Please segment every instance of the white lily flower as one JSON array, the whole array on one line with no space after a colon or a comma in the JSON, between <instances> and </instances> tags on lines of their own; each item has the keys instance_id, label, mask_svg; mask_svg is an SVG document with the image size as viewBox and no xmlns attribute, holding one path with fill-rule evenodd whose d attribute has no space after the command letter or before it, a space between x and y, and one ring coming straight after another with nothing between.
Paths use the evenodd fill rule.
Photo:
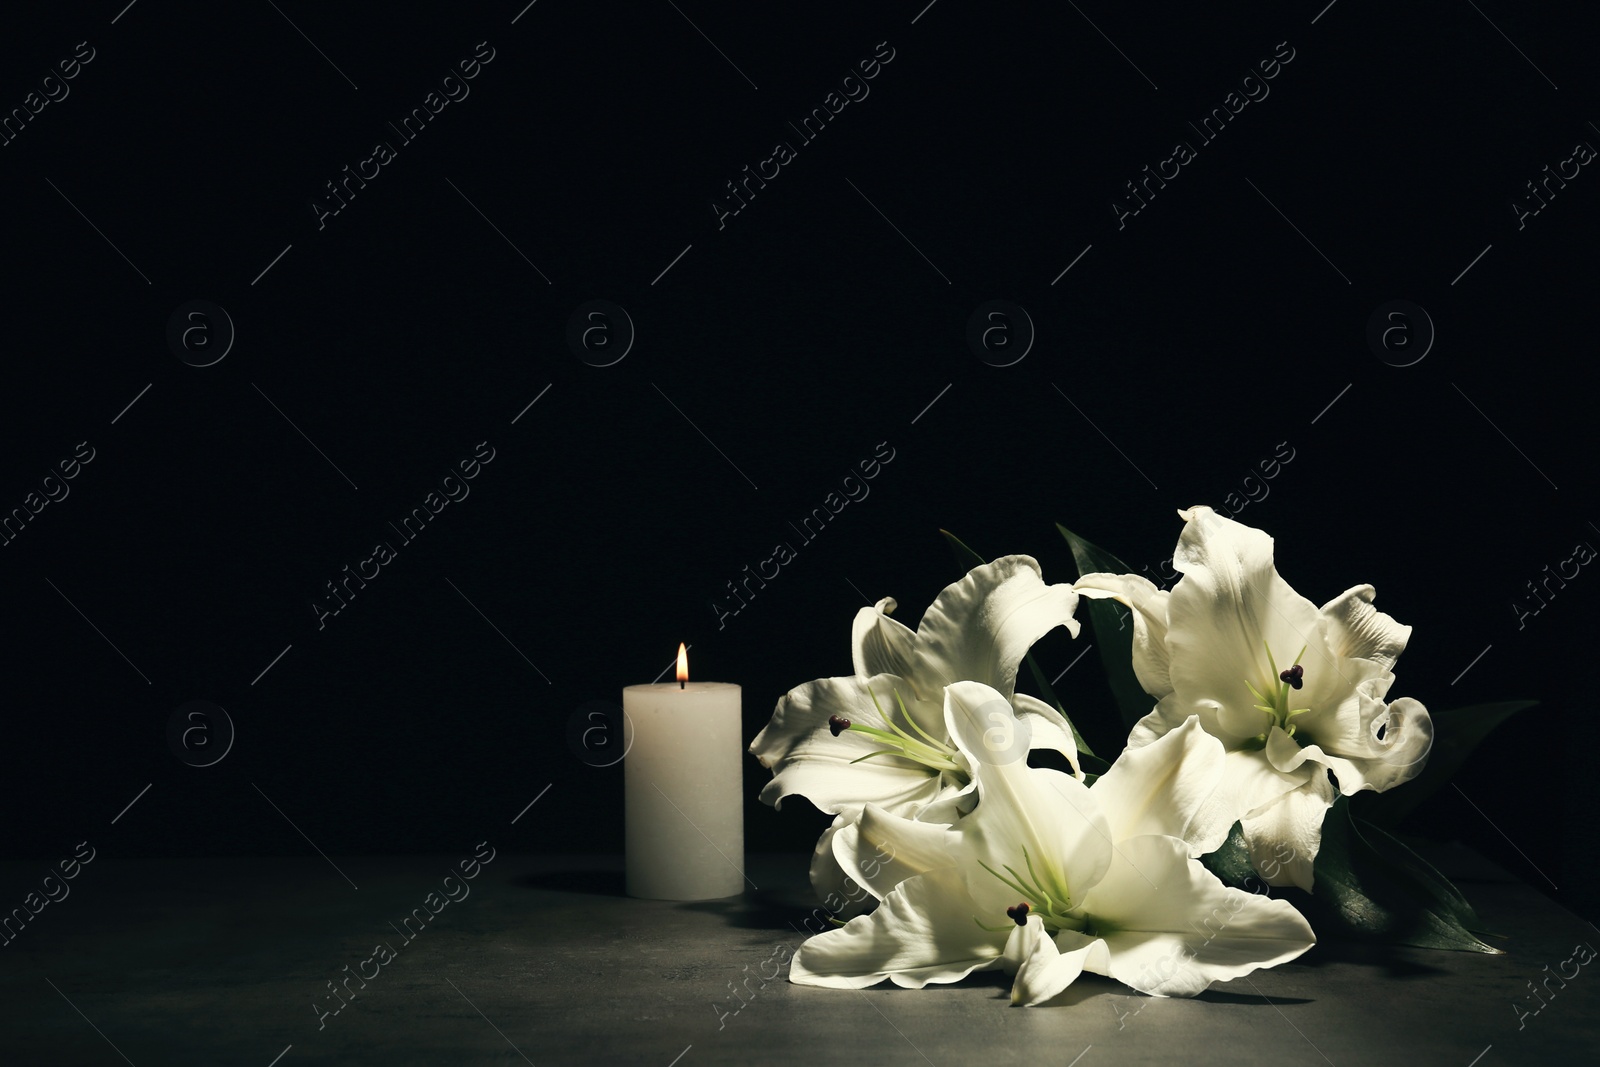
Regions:
<instances>
[{"instance_id":1,"label":"white lily flower","mask_svg":"<svg viewBox=\"0 0 1600 1067\"><path fill-rule=\"evenodd\" d=\"M1233 823L1220 817L1212 798L1225 768L1225 748L1195 723L1187 724L1162 744L1125 750L1091 789L1098 809L1108 817L1110 839L1118 841L1149 834L1172 836L1183 840L1191 857L1199 857L1220 848ZM925 809L912 821L894 817L875 805L867 805L861 816L847 826L836 825L837 836L826 836L840 865L842 878L864 886L879 900L906 879L951 863L952 827L972 806L969 797L964 809L942 802ZM970 766L1011 762L1002 730L995 730L994 717L1005 713L996 697L980 712L990 724L976 752L957 749Z\"/></svg>"},{"instance_id":2,"label":"white lily flower","mask_svg":"<svg viewBox=\"0 0 1600 1067\"><path fill-rule=\"evenodd\" d=\"M1016 974L1013 1003L1032 1005L1054 998L1083 970L1104 974L1153 995L1194 995L1212 984L1293 959L1316 942L1307 921L1288 903L1226 887L1190 854L1216 838L1196 818L1224 770L1223 747L1193 720L1112 766L1092 789L1070 775L1012 760L991 760L993 714L1007 706L1002 695L979 683L958 682L946 688L946 729L972 769L978 798L976 808L947 827L900 818L868 805L859 823L862 840L891 847L903 869L879 871L880 908L805 942L790 965L792 982L855 989L887 980L904 987L955 981L977 970L1004 968Z\"/></svg>"},{"instance_id":3,"label":"white lily flower","mask_svg":"<svg viewBox=\"0 0 1600 1067\"><path fill-rule=\"evenodd\" d=\"M1369 585L1354 586L1319 609L1295 591L1275 571L1272 537L1198 506L1179 513L1186 523L1172 564L1183 576L1169 593L1136 575L1089 574L1074 585L1089 598L1114 598L1133 609L1133 667L1142 687L1159 702L1131 731L1129 748L1145 747L1194 717L1227 747L1228 772L1202 823L1239 820L1254 864L1270 884L1311 889L1323 818L1335 795L1328 770L1346 795L1365 789L1385 791L1419 774L1432 743L1432 725L1424 705L1413 699L1384 700L1394 678L1392 669L1412 630L1373 608L1374 589Z\"/></svg>"},{"instance_id":4,"label":"white lily flower","mask_svg":"<svg viewBox=\"0 0 1600 1067\"><path fill-rule=\"evenodd\" d=\"M784 797L799 793L821 810L839 816L818 844L811 879L820 896L838 895L845 875L835 854L853 851L854 837L837 842L869 803L895 814L913 816L944 800L943 821L954 818L962 797L970 791L970 769L947 734L943 709L944 687L961 679L986 683L1006 700L1009 754L1020 762L1031 747L1059 750L1076 770L1078 752L1062 715L1040 699L1014 691L1017 671L1027 650L1050 629L1064 625L1075 637L1080 626L1072 616L1078 599L1069 584L1046 585L1035 559L1015 554L978 567L941 592L914 631L889 617L897 603L890 597L858 612L852 629L854 675L814 680L789 691L778 703L771 720L749 747L774 776L761 793L761 800L779 808Z\"/></svg>"}]
</instances>

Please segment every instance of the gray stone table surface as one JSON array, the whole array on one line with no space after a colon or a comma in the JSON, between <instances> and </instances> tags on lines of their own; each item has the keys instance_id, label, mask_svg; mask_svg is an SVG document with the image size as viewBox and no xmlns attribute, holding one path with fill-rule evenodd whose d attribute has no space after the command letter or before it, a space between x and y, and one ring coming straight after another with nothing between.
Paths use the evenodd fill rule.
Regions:
<instances>
[{"instance_id":1,"label":"gray stone table surface","mask_svg":"<svg viewBox=\"0 0 1600 1067\"><path fill-rule=\"evenodd\" d=\"M1581 968L1535 1015L1531 989L1600 932L1531 889L1478 862L1455 874L1489 925L1506 936L1504 955L1317 947L1297 962L1216 987L1196 999L1147 998L1104 978L1085 976L1058 1006L1011 1008L1006 978L997 974L925 990L830 991L764 980L795 950L812 907L802 856L751 856L745 895L701 904L643 901L623 896L620 860L603 857L541 858L500 852L468 883L444 883L461 856L142 860L100 857L80 870L65 898L45 905L0 948L0 1064L134 1065L469 1064L867 1064L1075 1064L1468 1065L1596 1063L1600 1049L1600 961ZM49 872L44 863L0 863L7 915Z\"/></svg>"}]
</instances>

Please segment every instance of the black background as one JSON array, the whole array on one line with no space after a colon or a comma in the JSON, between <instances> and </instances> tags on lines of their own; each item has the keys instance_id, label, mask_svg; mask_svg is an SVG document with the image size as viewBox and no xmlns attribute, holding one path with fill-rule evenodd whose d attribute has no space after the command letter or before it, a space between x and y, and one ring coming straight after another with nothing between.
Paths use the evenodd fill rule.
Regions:
<instances>
[{"instance_id":1,"label":"black background","mask_svg":"<svg viewBox=\"0 0 1600 1067\"><path fill-rule=\"evenodd\" d=\"M1595 130L1595 23L1571 5L1313 3L1187 6L889 5L520 4L112 3L0 16L0 106L7 114L85 39L96 57L0 151L6 217L0 509L9 514L83 440L96 457L0 551L5 613L5 851L53 862L86 838L108 856L279 854L463 853L491 832L513 852L621 851L622 772L569 742L574 717L659 673L688 640L694 677L741 683L748 739L788 687L849 669L850 620L861 604L892 594L908 624L959 571L938 530L951 529L984 554L1031 553L1054 582L1075 577L1057 521L1141 566L1170 556L1182 506L1223 503L1285 441L1295 456L1238 517L1275 535L1283 576L1318 604L1361 581L1414 633L1393 691L1436 708L1524 696L1544 701L1502 728L1409 828L1470 844L1571 905L1594 905L1591 638L1600 580L1586 569L1520 625L1513 602L1582 542L1597 543L1589 373L1597 190L1588 166L1520 229L1512 201ZM175 759L165 732L175 708L198 698L225 707L238 733L226 759L200 769ZM996 368L966 345L968 316L994 298L1026 307L1038 337L1020 363ZM620 363L590 366L564 340L574 308L596 298L626 307L638 337ZM1373 310L1399 298L1426 308L1438 337L1422 362L1396 368L1365 340ZM225 307L238 336L220 363L188 366L167 342L168 318L195 298ZM754 800L767 772L747 761L748 848L805 851L825 819L799 802L777 814ZM485 439L496 457L413 543L389 529ZM495 57L410 145L389 130L484 40ZM1119 732L1092 654L1059 683L1089 740L1113 747ZM882 42L894 56L811 144L789 130ZM1294 56L1210 145L1189 130L1282 43ZM895 457L810 544L791 530L883 442ZM321 629L311 602L382 539L400 555ZM1111 203L1182 139L1199 155L1120 229ZM320 228L310 202L384 139L398 156ZM798 157L720 228L712 202L782 139ZM737 614L720 619L712 601L784 541L799 554ZM1058 631L1036 649L1051 676L1081 651Z\"/></svg>"}]
</instances>

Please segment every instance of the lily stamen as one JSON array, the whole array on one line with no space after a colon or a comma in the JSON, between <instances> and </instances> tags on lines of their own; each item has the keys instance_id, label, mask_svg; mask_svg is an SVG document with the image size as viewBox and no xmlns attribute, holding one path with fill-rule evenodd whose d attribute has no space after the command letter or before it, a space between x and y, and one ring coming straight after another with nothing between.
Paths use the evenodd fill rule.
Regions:
<instances>
[{"instance_id":1,"label":"lily stamen","mask_svg":"<svg viewBox=\"0 0 1600 1067\"><path fill-rule=\"evenodd\" d=\"M1088 920L1080 914L1074 914L1070 891L1063 876L1046 865L1047 878L1041 879L1036 872L1028 850L1023 848L1024 864L1029 873L1026 877L1009 865L1001 864L1006 873L1001 873L979 859L979 864L1009 888L1023 896L1023 902L1007 910L1007 915L1018 925L1024 925L1029 914L1038 913L1047 931L1052 935L1062 929L1082 929Z\"/></svg>"},{"instance_id":2,"label":"lily stamen","mask_svg":"<svg viewBox=\"0 0 1600 1067\"><path fill-rule=\"evenodd\" d=\"M1262 640L1272 672L1276 674L1279 681L1269 695L1263 693L1249 679L1245 679L1245 684L1257 702L1254 707L1272 717L1272 722L1268 729L1255 737L1255 741L1265 744L1273 726L1283 730L1288 737L1295 737L1297 726L1289 721L1293 716L1307 712L1311 708L1290 708L1289 703L1290 690L1300 690L1304 684L1304 669L1299 660L1304 654L1306 646L1302 646L1291 667L1279 671L1269 646Z\"/></svg>"},{"instance_id":3,"label":"lily stamen","mask_svg":"<svg viewBox=\"0 0 1600 1067\"><path fill-rule=\"evenodd\" d=\"M961 772L963 767L955 760L957 751L953 746L930 735L910 713L896 689L895 697L902 715L921 736L910 733L884 712L870 687L868 691L883 727L868 726L837 715L829 716L829 727L835 738L846 729L862 733L884 742L885 746L851 761L857 763L879 756L901 757L923 765L936 772Z\"/></svg>"}]
</instances>

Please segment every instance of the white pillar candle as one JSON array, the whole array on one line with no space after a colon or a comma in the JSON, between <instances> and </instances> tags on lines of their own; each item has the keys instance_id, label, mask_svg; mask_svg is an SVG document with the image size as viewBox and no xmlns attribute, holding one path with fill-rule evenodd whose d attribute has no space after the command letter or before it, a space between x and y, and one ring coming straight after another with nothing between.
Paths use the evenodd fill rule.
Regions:
<instances>
[{"instance_id":1,"label":"white pillar candle","mask_svg":"<svg viewBox=\"0 0 1600 1067\"><path fill-rule=\"evenodd\" d=\"M683 681L625 687L622 704L633 735L625 758L626 802L626 888L631 897L697 901L739 894L744 886L741 689L735 684ZM680 647L679 678L686 679L686 656Z\"/></svg>"}]
</instances>

